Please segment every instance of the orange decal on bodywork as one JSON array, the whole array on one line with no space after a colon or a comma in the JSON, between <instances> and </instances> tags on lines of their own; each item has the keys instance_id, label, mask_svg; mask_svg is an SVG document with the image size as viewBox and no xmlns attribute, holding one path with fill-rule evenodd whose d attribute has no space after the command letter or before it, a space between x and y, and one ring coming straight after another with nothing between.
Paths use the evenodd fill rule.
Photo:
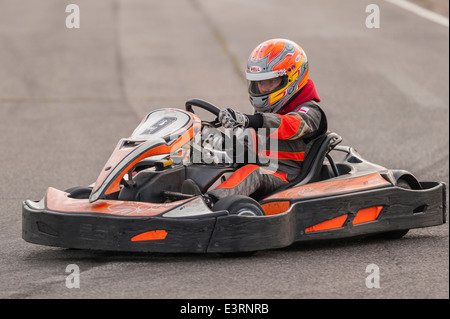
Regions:
<instances>
[{"instance_id":1,"label":"orange decal on bodywork","mask_svg":"<svg viewBox=\"0 0 450 319\"><path fill-rule=\"evenodd\" d=\"M60 212L75 213L91 213L108 214L120 216L153 216L161 214L174 208L177 206L190 200L191 199L186 199L175 202L167 203L155 203L131 201L109 200L99 200L94 203L89 203L89 199L76 199L68 197L68 194L62 191L50 187L47 192L46 199L46 205L49 210Z\"/></svg>"},{"instance_id":2,"label":"orange decal on bodywork","mask_svg":"<svg viewBox=\"0 0 450 319\"><path fill-rule=\"evenodd\" d=\"M383 207L384 206L374 206L372 207L364 208L359 210L352 223L354 224L354 225L363 223L376 220L378 217Z\"/></svg>"},{"instance_id":3,"label":"orange decal on bodywork","mask_svg":"<svg viewBox=\"0 0 450 319\"><path fill-rule=\"evenodd\" d=\"M189 141L194 132L194 128L192 126L188 131L184 133L174 142L170 145L163 144L150 149L129 163L127 167L123 169L121 173L117 176L108 188L106 189L105 194L107 195L115 192L120 191L120 182L127 172L136 164L140 161L146 158L154 155L163 154L168 154L178 149ZM107 170L106 168L110 166L115 166L107 163L99 178L96 183L93 191L96 191L98 187L102 185L108 174L106 174ZM118 152L120 152L120 145L117 149ZM113 153L112 158L116 155Z\"/></svg>"},{"instance_id":4,"label":"orange decal on bodywork","mask_svg":"<svg viewBox=\"0 0 450 319\"><path fill-rule=\"evenodd\" d=\"M132 243L133 242L142 241L159 240L163 240L166 238L167 234L168 233L164 230L154 230L152 231L148 231L137 235L131 238Z\"/></svg>"},{"instance_id":5,"label":"orange decal on bodywork","mask_svg":"<svg viewBox=\"0 0 450 319\"><path fill-rule=\"evenodd\" d=\"M291 188L273 195L264 200L289 199L303 198L308 197L333 195L343 193L368 189L392 185L392 184L387 181L378 173L374 173L368 175L351 178L340 179L309 184L302 186Z\"/></svg>"},{"instance_id":6,"label":"orange decal on bodywork","mask_svg":"<svg viewBox=\"0 0 450 319\"><path fill-rule=\"evenodd\" d=\"M273 215L282 213L288 210L290 206L290 203L287 201L281 201L277 202L271 202L263 204L262 203L262 207L266 215Z\"/></svg>"},{"instance_id":7,"label":"orange decal on bodywork","mask_svg":"<svg viewBox=\"0 0 450 319\"><path fill-rule=\"evenodd\" d=\"M313 226L309 227L304 231L306 232L310 232L326 230L334 229L339 228L343 226L347 218L347 214L345 214L334 218L320 223Z\"/></svg>"}]
</instances>

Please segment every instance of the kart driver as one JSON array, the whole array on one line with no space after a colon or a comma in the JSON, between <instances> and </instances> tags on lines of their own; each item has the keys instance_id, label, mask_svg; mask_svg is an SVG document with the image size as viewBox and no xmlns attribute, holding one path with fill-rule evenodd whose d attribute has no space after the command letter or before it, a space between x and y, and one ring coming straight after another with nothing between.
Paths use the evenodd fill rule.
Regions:
<instances>
[{"instance_id":1,"label":"kart driver","mask_svg":"<svg viewBox=\"0 0 450 319\"><path fill-rule=\"evenodd\" d=\"M222 198L234 195L244 195L254 197L261 196L272 192L281 186L291 181L299 174L304 159L308 151L308 142L327 131L327 123L325 115L318 105L320 99L316 91L313 81L308 78L309 68L306 54L298 44L286 39L272 39L259 44L253 51L248 60L246 75L248 82L248 89L249 99L255 110L254 115L244 114L237 110L230 108L221 109L218 118L224 128L252 128L256 130L260 128L271 128L274 133L266 138L277 138L277 152L266 152L266 156L276 156L278 163L276 171L271 171L254 163L249 163L239 168L225 181L213 190L205 194L206 199L215 202Z\"/></svg>"}]
</instances>

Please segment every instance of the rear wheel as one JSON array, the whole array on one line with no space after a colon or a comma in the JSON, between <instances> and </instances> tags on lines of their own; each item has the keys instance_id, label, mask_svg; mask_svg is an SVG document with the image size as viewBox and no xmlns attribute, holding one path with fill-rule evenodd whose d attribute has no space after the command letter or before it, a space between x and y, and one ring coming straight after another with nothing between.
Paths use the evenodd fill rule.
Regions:
<instances>
[{"instance_id":1,"label":"rear wheel","mask_svg":"<svg viewBox=\"0 0 450 319\"><path fill-rule=\"evenodd\" d=\"M235 195L219 200L213 207L213 211L227 210L231 215L248 216L265 216L264 211L260 204L255 200L249 197L240 195Z\"/></svg>"},{"instance_id":2,"label":"rear wheel","mask_svg":"<svg viewBox=\"0 0 450 319\"><path fill-rule=\"evenodd\" d=\"M249 197L240 195L231 196L220 200L212 207L214 211L224 210L228 211L230 215L249 216L265 216L264 211L260 204L255 200ZM242 252L237 252L221 253L222 257L232 258L236 258L249 257L255 254L257 251L244 251Z\"/></svg>"}]
</instances>

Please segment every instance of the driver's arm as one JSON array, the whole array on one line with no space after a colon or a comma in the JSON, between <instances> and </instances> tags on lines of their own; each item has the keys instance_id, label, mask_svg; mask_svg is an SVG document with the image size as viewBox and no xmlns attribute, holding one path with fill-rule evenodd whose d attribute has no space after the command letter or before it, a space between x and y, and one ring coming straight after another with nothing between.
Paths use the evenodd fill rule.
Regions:
<instances>
[{"instance_id":1,"label":"driver's arm","mask_svg":"<svg viewBox=\"0 0 450 319\"><path fill-rule=\"evenodd\" d=\"M300 138L307 138L313 136L320 126L322 114L320 110L313 105L309 105L306 107L300 107L295 111L284 115L269 113L256 113L258 114L248 116L249 118L248 127L256 128L266 128L271 129L269 137L286 140L292 140Z\"/></svg>"},{"instance_id":2,"label":"driver's arm","mask_svg":"<svg viewBox=\"0 0 450 319\"><path fill-rule=\"evenodd\" d=\"M322 117L322 113L319 107L313 103L304 103L292 112L285 115L269 113L257 113L253 115L244 114L236 110L229 108L222 109L217 117L225 128L254 128L252 129L265 128L270 129L268 136L272 138L292 140L302 138L312 137L316 133L320 126Z\"/></svg>"}]
</instances>

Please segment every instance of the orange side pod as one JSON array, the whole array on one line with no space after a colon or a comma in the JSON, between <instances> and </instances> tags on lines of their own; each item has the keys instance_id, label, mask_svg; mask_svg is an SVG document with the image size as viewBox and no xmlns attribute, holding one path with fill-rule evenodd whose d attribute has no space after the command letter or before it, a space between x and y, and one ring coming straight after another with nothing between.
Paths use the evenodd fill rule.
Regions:
<instances>
[{"instance_id":1,"label":"orange side pod","mask_svg":"<svg viewBox=\"0 0 450 319\"><path fill-rule=\"evenodd\" d=\"M155 231L150 231L139 234L131 238L131 241L134 242L141 241L158 240L162 240L166 238L167 234L168 233L164 230L153 230Z\"/></svg>"},{"instance_id":2,"label":"orange side pod","mask_svg":"<svg viewBox=\"0 0 450 319\"><path fill-rule=\"evenodd\" d=\"M290 206L290 202L288 201L278 201L276 202L272 202L266 203L261 205L266 215L273 215L282 213L288 210Z\"/></svg>"},{"instance_id":3,"label":"orange side pod","mask_svg":"<svg viewBox=\"0 0 450 319\"><path fill-rule=\"evenodd\" d=\"M375 206L371 207L360 209L353 220L352 224L355 225L368 222L373 221L377 219L383 207L384 206ZM320 223L307 228L304 232L311 232L318 231L335 229L343 227L348 215L346 214L334 218Z\"/></svg>"},{"instance_id":4,"label":"orange side pod","mask_svg":"<svg viewBox=\"0 0 450 319\"><path fill-rule=\"evenodd\" d=\"M305 232L310 232L327 230L334 229L342 227L347 219L347 213L343 215L339 216L312 226L305 229Z\"/></svg>"},{"instance_id":5,"label":"orange side pod","mask_svg":"<svg viewBox=\"0 0 450 319\"><path fill-rule=\"evenodd\" d=\"M378 217L383 207L384 206L374 206L372 207L365 208L359 210L352 223L355 225L376 220Z\"/></svg>"}]
</instances>

